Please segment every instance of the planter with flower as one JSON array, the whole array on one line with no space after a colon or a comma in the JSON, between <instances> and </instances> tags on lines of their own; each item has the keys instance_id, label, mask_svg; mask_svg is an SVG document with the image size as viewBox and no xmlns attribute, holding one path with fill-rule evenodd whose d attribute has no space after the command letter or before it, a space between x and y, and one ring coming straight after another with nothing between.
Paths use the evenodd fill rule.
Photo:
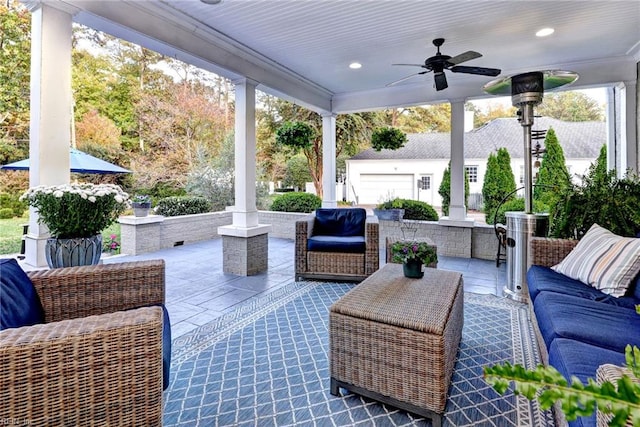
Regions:
<instances>
[{"instance_id":1,"label":"planter with flower","mask_svg":"<svg viewBox=\"0 0 640 427\"><path fill-rule=\"evenodd\" d=\"M39 221L47 227L52 237L47 240L45 254L49 267L53 268L97 264L103 250L101 231L116 221L119 215L127 209L129 196L119 186L111 184L65 184L50 186L39 186L31 188L20 197L38 211Z\"/></svg>"},{"instance_id":2,"label":"planter with flower","mask_svg":"<svg viewBox=\"0 0 640 427\"><path fill-rule=\"evenodd\" d=\"M437 251L436 247L429 243L416 241L402 240L393 243L391 246L392 260L394 262L403 264L403 269L405 277L419 278L424 275L422 268L423 264L429 267L437 267Z\"/></svg>"},{"instance_id":3,"label":"planter with flower","mask_svg":"<svg viewBox=\"0 0 640 427\"><path fill-rule=\"evenodd\" d=\"M134 213L135 217L142 217L147 216L151 207L151 197L147 195L136 195L132 198L131 203Z\"/></svg>"}]
</instances>

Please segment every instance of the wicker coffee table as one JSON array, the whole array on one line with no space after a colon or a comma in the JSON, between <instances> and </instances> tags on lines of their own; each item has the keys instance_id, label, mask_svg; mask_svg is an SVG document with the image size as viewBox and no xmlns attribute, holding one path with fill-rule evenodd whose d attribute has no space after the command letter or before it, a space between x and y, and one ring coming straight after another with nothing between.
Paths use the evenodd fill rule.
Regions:
<instances>
[{"instance_id":1,"label":"wicker coffee table","mask_svg":"<svg viewBox=\"0 0 640 427\"><path fill-rule=\"evenodd\" d=\"M449 386L462 333L463 319L463 283L461 274L448 271L427 268L422 279L404 278L401 264L388 264L366 279L331 306L329 319L330 351L331 394L339 396L339 387L431 419L434 427L441 426Z\"/></svg>"}]
</instances>

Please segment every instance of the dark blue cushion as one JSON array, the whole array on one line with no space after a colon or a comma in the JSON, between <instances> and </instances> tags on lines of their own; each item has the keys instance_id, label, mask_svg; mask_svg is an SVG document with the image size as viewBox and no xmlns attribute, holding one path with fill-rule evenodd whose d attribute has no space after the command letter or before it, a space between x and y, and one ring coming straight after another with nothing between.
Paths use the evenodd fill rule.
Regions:
<instances>
[{"instance_id":1,"label":"dark blue cushion","mask_svg":"<svg viewBox=\"0 0 640 427\"><path fill-rule=\"evenodd\" d=\"M344 237L336 236L313 236L308 239L307 248L310 251L335 252L364 253L366 248L365 238L362 236L348 236Z\"/></svg>"},{"instance_id":2,"label":"dark blue cushion","mask_svg":"<svg viewBox=\"0 0 640 427\"><path fill-rule=\"evenodd\" d=\"M163 363L163 390L167 388L169 384L169 380L171 359L171 331L170 320L168 312L165 306L162 304L161 306L163 310L163 357L162 355Z\"/></svg>"},{"instance_id":3,"label":"dark blue cushion","mask_svg":"<svg viewBox=\"0 0 640 427\"><path fill-rule=\"evenodd\" d=\"M315 210L315 220L313 230L313 235L338 236L364 236L365 232L366 210L362 208L323 208Z\"/></svg>"},{"instance_id":4,"label":"dark blue cushion","mask_svg":"<svg viewBox=\"0 0 640 427\"><path fill-rule=\"evenodd\" d=\"M18 264L15 259L6 259L0 259L0 330L10 328L14 328L39 324L44 322L44 312L40 300L32 283L27 275Z\"/></svg>"},{"instance_id":5,"label":"dark blue cushion","mask_svg":"<svg viewBox=\"0 0 640 427\"><path fill-rule=\"evenodd\" d=\"M534 303L534 309L541 334L548 348L553 340L557 338L568 338L620 352L624 352L626 344L640 345L640 317L635 310L597 302L578 297L550 292L540 292Z\"/></svg>"},{"instance_id":6,"label":"dark blue cushion","mask_svg":"<svg viewBox=\"0 0 640 427\"><path fill-rule=\"evenodd\" d=\"M577 377L583 384L587 383L588 378L595 378L597 368L601 365L607 363L621 366L625 364L625 358L624 353L617 352L577 341L559 338L554 340L549 348L549 365L555 367L569 382L572 376ZM595 413L590 417L580 417L574 421L569 422L569 426L574 427L587 427L596 426L596 422Z\"/></svg>"},{"instance_id":7,"label":"dark blue cushion","mask_svg":"<svg viewBox=\"0 0 640 427\"><path fill-rule=\"evenodd\" d=\"M574 296L632 309L640 302L633 297L616 297L606 294L595 288L585 284L580 281L572 279L547 267L532 265L527 272L527 284L529 293L531 300L535 302L536 298L540 292L552 292L561 294Z\"/></svg>"}]
</instances>

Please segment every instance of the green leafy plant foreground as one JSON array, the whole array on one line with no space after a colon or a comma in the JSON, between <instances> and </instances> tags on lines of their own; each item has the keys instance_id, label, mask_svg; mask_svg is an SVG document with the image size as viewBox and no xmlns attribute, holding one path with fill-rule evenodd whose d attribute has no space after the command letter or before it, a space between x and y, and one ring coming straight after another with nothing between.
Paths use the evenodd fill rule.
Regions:
<instances>
[{"instance_id":1,"label":"green leafy plant foreground","mask_svg":"<svg viewBox=\"0 0 640 427\"><path fill-rule=\"evenodd\" d=\"M574 377L569 383L555 368L540 365L534 370L528 370L520 365L512 365L508 363L484 368L484 378L498 393L503 394L508 390L512 381L514 385L514 393L521 395L530 400L537 399L542 409L549 409L558 401L565 416L570 421L582 416L590 416L598 408L601 412L614 415L609 425L615 427L625 426L629 420L634 427L640 426L640 385L637 381L640 376L640 351L638 347L627 345L626 350L626 365L635 377L636 381L628 375L624 375L614 383L607 381L600 384L590 377L586 385Z\"/></svg>"},{"instance_id":2,"label":"green leafy plant foreground","mask_svg":"<svg viewBox=\"0 0 640 427\"><path fill-rule=\"evenodd\" d=\"M408 220L437 221L439 219L436 211L432 206L425 202L408 199L395 198L395 199L385 201L376 206L377 209L404 209L403 219Z\"/></svg>"}]
</instances>

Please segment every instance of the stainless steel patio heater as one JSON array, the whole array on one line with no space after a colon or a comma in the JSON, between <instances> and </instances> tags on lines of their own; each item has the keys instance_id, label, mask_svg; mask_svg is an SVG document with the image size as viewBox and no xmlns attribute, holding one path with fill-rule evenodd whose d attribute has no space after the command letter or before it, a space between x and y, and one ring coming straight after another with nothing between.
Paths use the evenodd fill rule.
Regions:
<instances>
[{"instance_id":1,"label":"stainless steel patio heater","mask_svg":"<svg viewBox=\"0 0 640 427\"><path fill-rule=\"evenodd\" d=\"M542 100L544 91L554 89L574 82L578 76L575 72L553 70L551 71L539 71L520 74L495 80L486 84L483 88L485 92L495 95L506 95L511 94L513 106L518 107L518 119L523 128L524 140L524 188L525 212L507 212L506 217L507 237L506 235L507 282L503 290L504 297L523 302L526 301L528 293L526 289L526 273L529 266L528 253L529 241L531 236L544 236L548 233L549 219L548 214L539 214L533 213L532 155L532 128L534 121L534 106L539 104Z\"/></svg>"}]
</instances>

